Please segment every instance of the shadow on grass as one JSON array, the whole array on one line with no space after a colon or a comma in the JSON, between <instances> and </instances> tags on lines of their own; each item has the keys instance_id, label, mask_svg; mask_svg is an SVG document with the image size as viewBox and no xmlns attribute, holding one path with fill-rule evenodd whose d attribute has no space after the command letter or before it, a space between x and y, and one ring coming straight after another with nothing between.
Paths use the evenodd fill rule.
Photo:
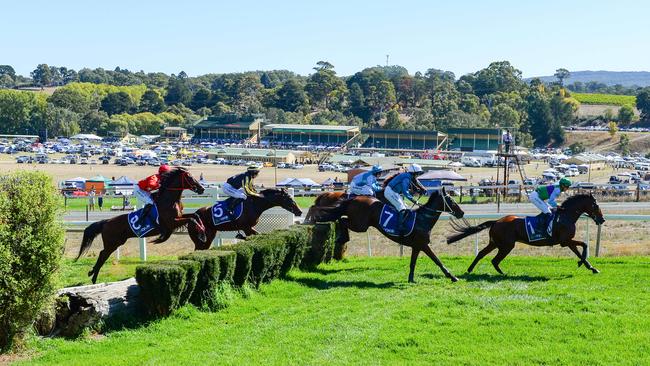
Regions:
<instances>
[{"instance_id":1,"label":"shadow on grass","mask_svg":"<svg viewBox=\"0 0 650 366\"><path fill-rule=\"evenodd\" d=\"M342 269L328 269L317 267L315 268L302 269L302 271L311 273L315 273L324 275L340 273L354 273L370 271L387 271L386 269L366 267L340 268Z\"/></svg>"},{"instance_id":2,"label":"shadow on grass","mask_svg":"<svg viewBox=\"0 0 650 366\"><path fill-rule=\"evenodd\" d=\"M551 280L551 278L544 276L517 275L486 274L479 274L465 273L457 277L469 282L490 282L511 281L534 282L545 282ZM571 276L565 276L568 277L573 277Z\"/></svg>"},{"instance_id":3,"label":"shadow on grass","mask_svg":"<svg viewBox=\"0 0 650 366\"><path fill-rule=\"evenodd\" d=\"M353 281L331 280L316 278L299 278L289 275L286 280L298 283L305 286L321 290L325 290L333 288L347 288L354 287L362 289L369 289L376 288L378 289L391 288L402 285L394 282L378 283L367 281Z\"/></svg>"}]
</instances>

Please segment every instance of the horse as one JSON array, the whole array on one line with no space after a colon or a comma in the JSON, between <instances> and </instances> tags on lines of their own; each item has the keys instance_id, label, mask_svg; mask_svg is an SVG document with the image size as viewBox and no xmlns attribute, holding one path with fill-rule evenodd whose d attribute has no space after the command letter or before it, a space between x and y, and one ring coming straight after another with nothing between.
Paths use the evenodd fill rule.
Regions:
<instances>
[{"instance_id":1,"label":"horse","mask_svg":"<svg viewBox=\"0 0 650 366\"><path fill-rule=\"evenodd\" d=\"M176 168L161 176L161 187L158 192L155 200L159 215L159 224L161 229L156 228L145 235L147 236L160 235L153 243L161 243L167 240L176 229L185 225L190 221L201 228L203 223L197 223L195 217L190 214L182 215L183 207L181 201L182 191L189 189L201 195L205 190L202 186L185 168ZM123 214L118 216L93 223L84 230L81 246L75 261L87 252L97 235L102 234L103 248L100 252L96 262L92 269L88 272L88 276L92 276L92 282L96 283L99 272L104 263L117 248L125 243L128 238L136 237L128 224L128 214Z\"/></svg>"},{"instance_id":2,"label":"horse","mask_svg":"<svg viewBox=\"0 0 650 366\"><path fill-rule=\"evenodd\" d=\"M461 227L455 224L455 228L459 233L449 237L446 243L451 244L490 227L488 245L480 251L466 272L471 273L478 262L486 255L495 249L499 250L492 260L492 264L498 273L504 274L498 264L513 250L516 241L535 246L553 246L559 244L563 247L568 247L579 258L578 267L585 263L585 267L595 273L600 272L587 261L587 244L573 239L575 235L576 228L575 224L581 215L585 214L593 220L598 226L605 222L602 212L595 199L591 194L580 194L568 197L558 210L559 217L554 227L552 237L532 242L528 240L524 218L511 215L503 217L499 220L487 221L475 226ZM578 246L582 247L582 254L578 250Z\"/></svg>"},{"instance_id":3,"label":"horse","mask_svg":"<svg viewBox=\"0 0 650 366\"><path fill-rule=\"evenodd\" d=\"M447 278L454 282L459 281L444 265L431 249L430 245L430 232L443 212L450 213L457 218L462 218L464 213L458 205L447 193L444 189L432 191L426 203L414 210L417 214L414 230L406 236L394 236L387 233L382 227L379 222L384 203L376 198L369 196L356 196L347 200L339 201L336 205L328 207L310 207L311 218L306 223L321 221L338 221L336 244L342 245L349 241L349 230L356 232L365 232L370 227L374 227L385 236L395 242L412 248L408 281L414 283L414 271L419 254L422 250L441 270ZM324 203L328 199L336 198L332 195L326 197L322 195L320 203ZM342 218L345 214L348 218Z\"/></svg>"},{"instance_id":4,"label":"horse","mask_svg":"<svg viewBox=\"0 0 650 366\"><path fill-rule=\"evenodd\" d=\"M188 231L192 240L195 245L195 250L204 250L209 248L218 231L243 231L247 236L259 234L253 227L257 224L262 213L270 208L278 206L298 216L302 215L302 211L297 204L289 194L286 189L266 189L261 191L259 197L254 196L250 196L244 201L242 215L235 220L215 226L212 219L212 205L198 209L194 214L197 219L204 223L205 227L205 241L198 237L196 228L194 224L188 225Z\"/></svg>"}]
</instances>

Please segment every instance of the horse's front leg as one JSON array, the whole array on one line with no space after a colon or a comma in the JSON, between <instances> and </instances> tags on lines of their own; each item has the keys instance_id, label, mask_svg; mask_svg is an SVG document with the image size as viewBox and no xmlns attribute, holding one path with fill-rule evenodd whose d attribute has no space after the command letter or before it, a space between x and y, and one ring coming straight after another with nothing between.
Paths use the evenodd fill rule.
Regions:
<instances>
[{"instance_id":1,"label":"horse's front leg","mask_svg":"<svg viewBox=\"0 0 650 366\"><path fill-rule=\"evenodd\" d=\"M428 244L422 245L422 249L436 264L440 268L447 278L451 279L452 282L457 282L458 280L444 265L435 254L432 250Z\"/></svg>"},{"instance_id":2,"label":"horse's front leg","mask_svg":"<svg viewBox=\"0 0 650 366\"><path fill-rule=\"evenodd\" d=\"M580 241L574 240L570 240L570 242L566 244L571 250L580 260L578 263L578 267L585 263L585 267L590 270L594 273L599 273L599 270L592 266L586 257L587 253L587 247L586 243ZM582 253L579 252L577 246L582 246Z\"/></svg>"},{"instance_id":3,"label":"horse's front leg","mask_svg":"<svg viewBox=\"0 0 650 366\"><path fill-rule=\"evenodd\" d=\"M408 282L411 283L415 283L414 278L414 272L418 256L419 256L420 250L419 248L413 247L410 262L410 269L408 277Z\"/></svg>"},{"instance_id":4,"label":"horse's front leg","mask_svg":"<svg viewBox=\"0 0 650 366\"><path fill-rule=\"evenodd\" d=\"M206 243L207 241L205 230L205 226L203 225L202 221L199 216L194 213L190 214L184 214L179 217L174 218L174 227L181 227L188 224L188 231L190 223L195 226L198 230L197 237L201 242Z\"/></svg>"}]
</instances>

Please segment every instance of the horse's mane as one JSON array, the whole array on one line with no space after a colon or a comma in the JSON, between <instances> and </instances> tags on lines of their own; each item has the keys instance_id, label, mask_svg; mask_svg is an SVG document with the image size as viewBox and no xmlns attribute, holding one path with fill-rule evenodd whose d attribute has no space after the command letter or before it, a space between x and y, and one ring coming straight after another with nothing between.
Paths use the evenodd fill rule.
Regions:
<instances>
[{"instance_id":1,"label":"horse's mane","mask_svg":"<svg viewBox=\"0 0 650 366\"><path fill-rule=\"evenodd\" d=\"M592 197L591 195L587 194L576 194L571 196L570 196L562 203L561 207L565 208L573 206L577 204L581 201L587 199L591 199Z\"/></svg>"},{"instance_id":2,"label":"horse's mane","mask_svg":"<svg viewBox=\"0 0 650 366\"><path fill-rule=\"evenodd\" d=\"M185 168L181 167L176 167L169 171L160 175L161 179L161 188L167 188L167 186L173 177L187 171Z\"/></svg>"}]
</instances>

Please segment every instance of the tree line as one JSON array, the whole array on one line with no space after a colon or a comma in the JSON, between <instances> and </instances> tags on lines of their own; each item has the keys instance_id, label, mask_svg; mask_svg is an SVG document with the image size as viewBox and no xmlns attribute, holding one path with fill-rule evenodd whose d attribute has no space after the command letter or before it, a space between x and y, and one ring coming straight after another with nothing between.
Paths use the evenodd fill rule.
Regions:
<instances>
[{"instance_id":1,"label":"tree line","mask_svg":"<svg viewBox=\"0 0 650 366\"><path fill-rule=\"evenodd\" d=\"M304 76L285 70L259 71L222 74L209 74L191 77L182 71L177 74L134 72L119 67L112 71L99 68L75 70L40 63L28 78L17 75L11 66L0 64L0 87L8 88L24 85L43 87L56 86L54 93L48 96L11 90L0 90L0 131L7 133L22 133L26 130L40 130L47 127L52 135L69 135L75 132L157 134L162 126L189 126L205 115L264 113L271 123L354 125L393 129L446 130L453 127L503 127L512 129L520 143L527 145L545 145L564 142L564 127L576 123L579 103L570 96L571 88L564 87L564 80L570 75L566 69L557 69L557 82L545 84L538 79L522 80L522 73L507 61L494 62L485 68L458 78L452 72L435 69L410 74L403 66L374 66L345 77L337 75L334 65L326 61L318 61L310 75ZM650 95L647 88L638 91L637 105L646 119L650 108L644 104L643 95Z\"/></svg>"}]
</instances>

